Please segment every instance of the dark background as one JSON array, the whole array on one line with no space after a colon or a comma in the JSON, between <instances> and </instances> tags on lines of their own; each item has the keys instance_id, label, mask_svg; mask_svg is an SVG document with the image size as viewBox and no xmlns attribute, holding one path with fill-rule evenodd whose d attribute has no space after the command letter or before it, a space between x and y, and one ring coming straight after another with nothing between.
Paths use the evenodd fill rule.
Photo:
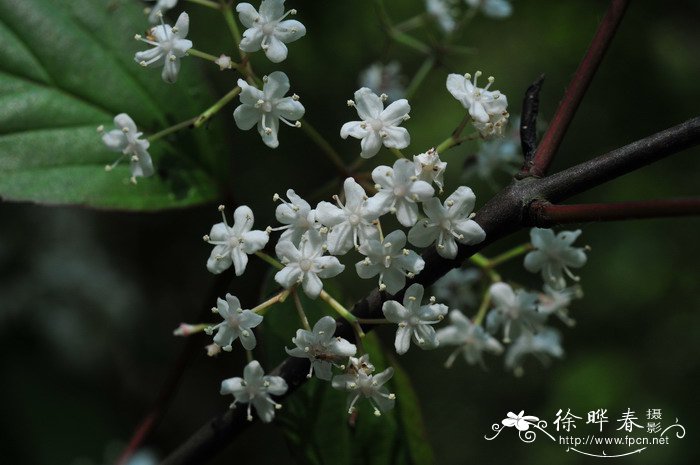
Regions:
<instances>
[{"instance_id":1,"label":"dark background","mask_svg":"<svg viewBox=\"0 0 700 465\"><path fill-rule=\"evenodd\" d=\"M211 249L200 240L218 218L216 204L180 211L140 214L0 204L0 328L2 380L0 387L0 448L4 463L41 464L102 463L120 449L151 404L184 343L170 333L182 321L193 321L214 279L204 266ZM677 419L687 427L687 436L618 463L696 463L698 341L700 334L697 258L698 219L665 219L584 225L580 243L592 246L589 263L580 273L586 297L572 306L578 326L563 330L566 358L543 370L538 363L527 364L524 378L505 372L500 360L489 358L487 372L458 361L450 371L441 366L449 351L421 352L413 349L399 360L412 377L423 408L428 436L439 464L488 463L587 463L591 460L541 440L526 446L508 431L492 443L482 438L509 411L524 411L551 421L559 407L585 417L587 410L607 408L612 422L629 406L641 417L648 408L663 408L665 425ZM700 101L698 2L633 2L559 152L552 170L564 168L697 115ZM542 119L550 118L605 9L606 1L514 1L514 17L500 22L477 15L458 43L478 48L474 55L447 57L411 101L411 154L442 142L461 119L463 110L444 89L446 73L481 70L496 77L496 86L509 97L511 114L519 113L521 97L528 84L543 71L547 75L542 95ZM307 118L351 161L357 156L357 140L343 141L337 136L341 124L356 116L344 104L357 87L356 74L377 59L399 59L408 77L420 66L420 57L384 39L370 1L290 2L309 31L304 39L290 45L289 59L276 68L256 55L256 70L284 69L307 108ZM243 133L233 126L230 110L220 113L230 129L228 154L234 162L230 181L236 200L254 208L257 226L274 225L272 194L292 188L309 195L332 175L331 166L302 134L283 126L279 150L267 150L254 131ZM241 352L210 359L201 350L187 372L173 404L148 445L162 457L230 402L218 395L220 380L239 374L244 360ZM698 195L698 148L677 155L580 196L573 201L607 201ZM288 463L282 435L274 427L254 425L216 463ZM217 54L229 48L222 19L183 1L192 17L191 33L197 48ZM249 302L256 301L263 264L253 260L245 277L233 281L230 291ZM477 147L466 143L443 157L450 165L446 191L457 187L460 162ZM421 11L422 1L387 1L388 11L397 22ZM540 278L525 272L519 259L503 267L503 276L536 287ZM490 256L528 239L526 231L485 250ZM361 296L370 285L357 286L348 281L341 287L348 302ZM493 194L488 184L470 181L480 206ZM217 70L211 84L223 92L234 84ZM392 155L384 150L366 166L392 163ZM201 63L186 58L182 72ZM381 337L390 342L393 333L385 329Z\"/></svg>"}]
</instances>

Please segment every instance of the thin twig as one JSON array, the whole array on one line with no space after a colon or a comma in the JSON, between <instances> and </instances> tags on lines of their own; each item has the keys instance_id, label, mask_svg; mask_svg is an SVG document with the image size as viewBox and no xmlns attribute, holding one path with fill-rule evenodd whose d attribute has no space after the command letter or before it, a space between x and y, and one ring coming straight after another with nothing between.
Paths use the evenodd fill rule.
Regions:
<instances>
[{"instance_id":1,"label":"thin twig","mask_svg":"<svg viewBox=\"0 0 700 465\"><path fill-rule=\"evenodd\" d=\"M523 157L524 155L524 163L528 164L532 159L536 150L537 144L537 120L539 109L539 95L544 81L545 75L541 74L527 89L523 102L520 126L520 135Z\"/></svg>"},{"instance_id":2,"label":"thin twig","mask_svg":"<svg viewBox=\"0 0 700 465\"><path fill-rule=\"evenodd\" d=\"M532 160L531 165L524 167L530 175L540 177L545 174L554 157L584 95L597 70L606 51L614 36L628 4L630 0L611 0L609 7L586 53L574 75L542 139Z\"/></svg>"},{"instance_id":3,"label":"thin twig","mask_svg":"<svg viewBox=\"0 0 700 465\"><path fill-rule=\"evenodd\" d=\"M685 198L683 199L670 199L605 203L566 205L555 205L542 201L537 201L530 205L527 221L536 226L545 227L560 224L638 219L670 217L695 216L700 214L700 198Z\"/></svg>"}]
</instances>

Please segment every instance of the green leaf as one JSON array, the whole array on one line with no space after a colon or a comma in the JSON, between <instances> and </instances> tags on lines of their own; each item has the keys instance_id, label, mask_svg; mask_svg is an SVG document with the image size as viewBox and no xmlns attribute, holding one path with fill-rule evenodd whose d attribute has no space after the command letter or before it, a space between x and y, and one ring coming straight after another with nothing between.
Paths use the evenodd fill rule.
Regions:
<instances>
[{"instance_id":1,"label":"green leaf","mask_svg":"<svg viewBox=\"0 0 700 465\"><path fill-rule=\"evenodd\" d=\"M223 153L221 139L211 135L223 133L216 130L181 131L166 141L155 141L150 149L158 172L156 176L140 180L137 186L128 183L129 171L127 162L110 172L104 172L104 166L113 162L120 155L107 150L96 131L97 126L112 127L112 119L117 113L127 112L147 135L196 115L216 99L203 84L196 60L184 58L180 79L173 86L163 82L158 69L143 69L134 62L133 54L144 46L132 37L148 27L141 4L136 1L117 1L77 0L66 2L47 0L0 0L0 160L0 197L6 200L35 202L47 204L75 204L104 208L150 210L187 206L213 200L217 195L217 187L212 175L218 171L216 154Z\"/></svg>"}]
</instances>

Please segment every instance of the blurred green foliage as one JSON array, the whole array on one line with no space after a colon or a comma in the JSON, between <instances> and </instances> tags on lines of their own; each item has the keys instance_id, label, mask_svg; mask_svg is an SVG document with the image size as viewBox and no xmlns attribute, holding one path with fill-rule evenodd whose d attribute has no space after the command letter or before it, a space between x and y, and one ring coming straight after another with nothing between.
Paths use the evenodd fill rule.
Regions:
<instances>
[{"instance_id":1,"label":"blurred green foliage","mask_svg":"<svg viewBox=\"0 0 700 465\"><path fill-rule=\"evenodd\" d=\"M0 205L0 323L3 409L0 418L2 462L29 464L73 463L79 457L96 464L126 440L154 400L183 343L169 335L180 321L192 321L213 280L204 267L210 249L199 240L219 218L214 203L199 208L144 215L10 204ZM580 273L586 297L571 307L578 326L562 330L567 357L546 368L528 363L524 378L515 378L501 367L501 360L487 358L488 371L457 363L450 371L441 367L448 348L426 353L414 349L399 359L415 386L437 464L509 462L579 464L592 461L539 440L528 446L509 434L489 443L483 438L507 411L524 411L552 422L558 409L570 409L580 416L590 409L607 408L612 417L627 409L663 408L667 424L678 418L690 432L686 438L618 462L623 463L696 463L700 458L692 438L698 427L695 379L700 367L696 344L700 336L697 219L667 219L583 225L582 242L592 246L589 263ZM564 168L697 115L700 99L697 19L700 9L696 1L633 2L564 142L552 169ZM549 119L604 10L605 1L573 0L566 2L514 2L514 17L500 22L477 15L456 42L477 48L477 54L444 56L411 102L411 152L420 152L446 138L463 116L463 110L443 88L446 73L481 70L496 77L496 87L509 96L511 114L518 114L521 95L536 75L546 72L540 118ZM371 0L323 2L288 0L308 29L307 37L290 45L289 60L274 66L258 53L252 59L259 73L284 70L307 109L307 118L350 162L357 157L358 141L338 139L340 125L355 116L344 104L357 87L357 73L376 60L399 60L407 77L419 69L422 58L384 38ZM258 225L274 224L273 194L291 188L307 196L334 176L330 162L298 130L282 127L279 150L265 148L255 131L241 132L233 126L231 107L197 135L199 147L223 137L227 145L215 155L222 165L215 173L239 202L252 206ZM208 359L203 349L188 371L172 406L149 444L162 457L230 402L217 393L221 379L239 375L245 360L241 352ZM699 149L692 149L583 194L571 201L611 201L698 195ZM158 74L130 62L135 45L130 42L112 56L164 101L200 86L199 67L216 94L196 94L184 109L167 106L155 112L182 111L168 122L191 116L235 85L235 75L194 59L183 59L182 82L167 88ZM280 429L256 424L214 463L292 463ZM196 48L213 53L234 53L223 22L217 13L184 3L191 15L191 32ZM230 285L245 305L256 305L266 270L260 262L252 262L246 276ZM478 147L468 142L446 154L448 193L458 185L461 161ZM423 11L422 1L386 1L388 13L398 22ZM89 15L110 5L125 6L130 0L107 1L72 1L75 16ZM503 266L502 275L536 288L540 277L526 273L518 261ZM373 285L350 278L338 280L349 305ZM525 231L484 251L492 256L528 239ZM480 206L493 192L487 184L470 180ZM7 23L18 2L0 0L0 26ZM393 155L384 151L365 166L390 163ZM32 1L41 17L54 9L48 2ZM393 332L382 328L377 334L390 348ZM109 23L126 21L116 8ZM42 38L41 27L20 33ZM102 160L94 164L95 177L102 177ZM144 30L145 19L124 29ZM115 105L107 107L112 114L123 110Z\"/></svg>"}]
</instances>

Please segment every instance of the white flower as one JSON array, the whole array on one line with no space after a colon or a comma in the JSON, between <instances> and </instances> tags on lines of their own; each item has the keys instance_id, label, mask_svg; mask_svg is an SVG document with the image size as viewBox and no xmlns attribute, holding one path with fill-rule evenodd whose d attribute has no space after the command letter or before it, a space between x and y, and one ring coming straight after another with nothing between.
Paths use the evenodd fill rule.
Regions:
<instances>
[{"instance_id":1,"label":"white flower","mask_svg":"<svg viewBox=\"0 0 700 465\"><path fill-rule=\"evenodd\" d=\"M490 113L488 122L472 121L473 125L481 135L483 138L487 138L499 137L503 135L509 119L509 114L506 110L501 113L491 114Z\"/></svg>"},{"instance_id":2,"label":"white flower","mask_svg":"<svg viewBox=\"0 0 700 465\"><path fill-rule=\"evenodd\" d=\"M382 310L387 320L399 325L395 339L395 348L398 354L404 354L409 350L411 338L421 349L435 349L439 344L435 330L431 325L439 323L447 313L448 309L445 305L435 303L434 296L430 300L430 304L421 306L424 290L422 285L414 283L406 290L402 306L399 302L391 300L384 302Z\"/></svg>"},{"instance_id":3,"label":"white flower","mask_svg":"<svg viewBox=\"0 0 700 465\"><path fill-rule=\"evenodd\" d=\"M279 240L282 241L290 241L297 245L303 234L312 229L316 229L320 226L316 221L316 210L311 208L310 204L296 194L294 190L288 188L287 193L288 201L286 201L277 194L273 195L273 200L282 202L276 209L276 219L285 226L269 229L274 231L284 230Z\"/></svg>"},{"instance_id":4,"label":"white flower","mask_svg":"<svg viewBox=\"0 0 700 465\"><path fill-rule=\"evenodd\" d=\"M362 243L358 251L367 257L363 260L356 263L356 270L360 278L367 279L379 275L379 290L386 290L393 295L405 286L406 276L411 278L423 270L426 262L415 252L404 248L406 241L406 236L403 231L397 230L386 236L382 242L377 239L372 239Z\"/></svg>"},{"instance_id":5,"label":"white flower","mask_svg":"<svg viewBox=\"0 0 700 465\"><path fill-rule=\"evenodd\" d=\"M303 24L296 20L285 20L286 16L297 14L295 9L284 12L284 0L263 0L260 6L259 13L250 3L239 3L236 7L240 20L247 29L243 32L243 36L240 45L240 49L246 52L255 52L262 48L268 59L277 64L286 59L288 52L286 43L292 42L302 37L307 33Z\"/></svg>"},{"instance_id":6,"label":"white flower","mask_svg":"<svg viewBox=\"0 0 700 465\"><path fill-rule=\"evenodd\" d=\"M454 31L456 24L455 16L458 11L455 7L455 0L426 0L426 12L437 21L443 31L447 33Z\"/></svg>"},{"instance_id":7,"label":"white flower","mask_svg":"<svg viewBox=\"0 0 700 465\"><path fill-rule=\"evenodd\" d=\"M394 407L396 396L388 391L383 385L389 381L393 374L393 368L390 367L378 374L372 374L374 371L374 366L369 362L367 353L360 358L351 357L348 373L335 376L332 381L332 386L337 389L349 391L348 404L348 412L352 414L355 410L355 405L360 396L363 396L369 400L374 409L374 414L379 417L382 412L386 412L390 410Z\"/></svg>"},{"instance_id":8,"label":"white flower","mask_svg":"<svg viewBox=\"0 0 700 465\"><path fill-rule=\"evenodd\" d=\"M177 4L179 0L151 0L157 2L150 10L148 19L151 24L155 24L159 22L160 18L169 10L174 8Z\"/></svg>"},{"instance_id":9,"label":"white flower","mask_svg":"<svg viewBox=\"0 0 700 465\"><path fill-rule=\"evenodd\" d=\"M441 194L443 192L444 174L447 164L447 163L440 160L438 152L433 147L426 152L415 156L414 155L413 160L415 167L415 175L421 180L437 185Z\"/></svg>"},{"instance_id":10,"label":"white flower","mask_svg":"<svg viewBox=\"0 0 700 465\"><path fill-rule=\"evenodd\" d=\"M276 246L276 253L285 267L276 273L275 281L285 288L289 289L300 282L306 294L311 298L317 298L323 288L323 284L320 278L331 278L341 273L345 267L334 256L323 256L325 246L320 233L313 229L302 235L298 248L290 241L279 241Z\"/></svg>"},{"instance_id":11,"label":"white flower","mask_svg":"<svg viewBox=\"0 0 700 465\"><path fill-rule=\"evenodd\" d=\"M420 247L426 247L435 242L438 254L445 258L452 259L456 257L458 250L457 241L463 244L473 245L483 241L485 237L485 232L478 223L470 219L475 201L475 197L471 189L461 185L457 190L446 199L443 207L438 198L431 198L424 202L423 209L428 218L421 220L412 227L408 235L409 242Z\"/></svg>"},{"instance_id":12,"label":"white flower","mask_svg":"<svg viewBox=\"0 0 700 465\"><path fill-rule=\"evenodd\" d=\"M569 267L579 268L586 264L587 258L584 248L572 247L573 242L581 235L581 230L571 231L562 231L555 235L552 229L532 228L530 232L531 242L535 249L526 255L524 261L525 268L531 272L541 272L544 282L554 289L560 290L566 287L565 274L574 281L579 281L579 278L570 271Z\"/></svg>"},{"instance_id":13,"label":"white flower","mask_svg":"<svg viewBox=\"0 0 700 465\"><path fill-rule=\"evenodd\" d=\"M139 132L133 120L126 113L122 113L114 117L114 124L118 128L105 133L103 126L98 127L98 132L102 134L102 140L109 150L117 152L121 152L124 156L119 157L116 162L105 167L106 171L110 171L125 157L129 157L130 163L130 168L132 176L131 180L135 183L135 177L147 177L153 175L154 170L151 158L148 149L150 145L149 141L145 139L140 139L142 132Z\"/></svg>"},{"instance_id":14,"label":"white flower","mask_svg":"<svg viewBox=\"0 0 700 465\"><path fill-rule=\"evenodd\" d=\"M233 63L230 56L224 55L226 54L221 54L219 58L213 62L219 66L221 71L228 69L231 69Z\"/></svg>"},{"instance_id":15,"label":"white flower","mask_svg":"<svg viewBox=\"0 0 700 465\"><path fill-rule=\"evenodd\" d=\"M320 223L329 228L327 242L330 254L341 255L367 241L378 237L378 231L375 221L379 217L378 213L367 208L367 197L365 191L351 176L344 181L345 205L336 194L334 198L338 206L324 201L319 203L316 208L316 218Z\"/></svg>"},{"instance_id":16,"label":"white flower","mask_svg":"<svg viewBox=\"0 0 700 465\"><path fill-rule=\"evenodd\" d=\"M349 357L355 355L357 349L355 345L340 337L334 337L336 326L336 320L329 316L325 316L315 324L312 331L298 329L292 341L297 347L290 349L284 348L290 356L309 359L311 363L311 368L306 378L311 378L314 372L317 378L330 381L332 376L332 366L336 361L345 360Z\"/></svg>"},{"instance_id":17,"label":"white flower","mask_svg":"<svg viewBox=\"0 0 700 465\"><path fill-rule=\"evenodd\" d=\"M549 357L559 358L563 358L564 352L561 346L560 335L556 330L550 328L546 328L534 334L527 332L523 332L514 342L509 348L505 356L505 364L507 368L512 369L517 376L523 375L522 362L526 355L530 354L536 356L545 366L549 361Z\"/></svg>"},{"instance_id":18,"label":"white flower","mask_svg":"<svg viewBox=\"0 0 700 465\"><path fill-rule=\"evenodd\" d=\"M471 308L477 306L477 297L473 286L481 279L481 272L475 268L455 268L442 277L433 285L432 289L435 296L439 299L447 302L450 308Z\"/></svg>"},{"instance_id":19,"label":"white flower","mask_svg":"<svg viewBox=\"0 0 700 465\"><path fill-rule=\"evenodd\" d=\"M406 159L398 159L391 168L387 166L378 166L372 172L372 177L378 192L368 200L368 208L381 214L388 212L395 213L400 223L404 226L409 227L415 224L418 218L418 209L417 202L426 201L434 195L434 189L429 183L419 180L415 173L414 163Z\"/></svg>"},{"instance_id":20,"label":"white flower","mask_svg":"<svg viewBox=\"0 0 700 465\"><path fill-rule=\"evenodd\" d=\"M280 121L292 127L300 127L301 123L297 121L291 122L302 118L305 112L304 106L298 101L299 97L295 94L290 97L284 97L290 88L289 79L284 72L276 71L263 78L264 83L262 91L240 79L238 83L242 90L240 95L241 105L234 110L234 119L239 129L248 130L257 124L257 129L264 143L271 148L276 148L279 144L277 135Z\"/></svg>"},{"instance_id":21,"label":"white flower","mask_svg":"<svg viewBox=\"0 0 700 465\"><path fill-rule=\"evenodd\" d=\"M546 316L537 311L538 294L527 292L522 289L515 291L508 284L501 282L492 284L489 290L494 307L487 316L486 323L487 329L494 335L502 325L504 329L503 341L509 343L511 338L525 332L535 332L542 328Z\"/></svg>"},{"instance_id":22,"label":"white flower","mask_svg":"<svg viewBox=\"0 0 700 465\"><path fill-rule=\"evenodd\" d=\"M208 235L204 236L205 241L215 246L207 263L208 270L215 274L220 274L233 264L237 276L243 275L248 261L247 254L252 254L262 249L267 243L270 237L266 231L252 230L254 219L252 210L246 206L239 206L234 212L234 223L231 227L227 222L223 206L219 206L223 221L214 225Z\"/></svg>"},{"instance_id":23,"label":"white flower","mask_svg":"<svg viewBox=\"0 0 700 465\"><path fill-rule=\"evenodd\" d=\"M405 89L402 82L404 77L400 74L401 64L395 60L385 65L378 62L373 64L361 72L359 78L360 86L369 88L379 95L386 94L390 102L403 98L405 93Z\"/></svg>"},{"instance_id":24,"label":"white flower","mask_svg":"<svg viewBox=\"0 0 700 465\"><path fill-rule=\"evenodd\" d=\"M247 350L253 350L256 345L256 337L251 329L257 326L263 321L263 317L247 309L242 309L239 299L230 294L226 294L225 299L217 298L217 306L211 310L219 314L225 321L205 330L210 335L214 330L218 330L214 338L214 343L221 347L226 351L232 351L232 344L236 339L240 339L242 346Z\"/></svg>"},{"instance_id":25,"label":"white flower","mask_svg":"<svg viewBox=\"0 0 700 465\"><path fill-rule=\"evenodd\" d=\"M480 8L485 16L500 19L508 17L512 14L512 6L508 0L465 0L467 4L473 8Z\"/></svg>"},{"instance_id":26,"label":"white flower","mask_svg":"<svg viewBox=\"0 0 700 465\"><path fill-rule=\"evenodd\" d=\"M486 87L482 88L477 87L477 79L482 75L482 71L476 71L473 82L471 80L471 75L467 73L466 75L452 74L448 75L446 85L449 92L468 110L470 115L476 122L485 123L490 123L490 115L502 115L507 109L507 97L498 91L488 91L494 80L492 76L488 78L488 83Z\"/></svg>"},{"instance_id":27,"label":"white flower","mask_svg":"<svg viewBox=\"0 0 700 465\"><path fill-rule=\"evenodd\" d=\"M237 377L227 379L222 382L220 391L221 395L233 394L235 401L230 405L233 409L237 403L248 403L247 414L248 421L252 421L251 406L255 407L256 414L263 422L268 423L274 419L276 409L283 407L272 399L271 395L279 396L285 394L288 388L286 381L278 376L266 376L259 362L253 360L244 367L243 378Z\"/></svg>"},{"instance_id":28,"label":"white flower","mask_svg":"<svg viewBox=\"0 0 700 465\"><path fill-rule=\"evenodd\" d=\"M503 346L494 338L484 331L480 325L476 325L461 312L458 310L453 310L449 313L450 325L437 331L437 338L441 345L453 345L458 347L448 358L444 365L448 368L451 367L455 359L461 351L467 363L473 365L477 363L483 366L482 352L490 352L497 355L503 353Z\"/></svg>"},{"instance_id":29,"label":"white flower","mask_svg":"<svg viewBox=\"0 0 700 465\"><path fill-rule=\"evenodd\" d=\"M407 130L398 125L409 118L410 106L406 99L397 100L384 109L383 99L367 88L363 87L354 93L355 101L349 100L348 105L356 108L361 121L352 121L344 124L341 129L340 134L343 140L350 136L361 140L361 157L370 158L377 154L382 145L391 148L402 149L407 147L410 142L410 136Z\"/></svg>"},{"instance_id":30,"label":"white flower","mask_svg":"<svg viewBox=\"0 0 700 465\"><path fill-rule=\"evenodd\" d=\"M480 146L475 158L475 166L466 174L470 175L475 174L496 188L496 182L493 175L498 171L502 171L510 175L515 174L522 163L522 157L520 150L519 122L520 118L517 116L512 123L506 137L483 141Z\"/></svg>"},{"instance_id":31,"label":"white flower","mask_svg":"<svg viewBox=\"0 0 700 465\"><path fill-rule=\"evenodd\" d=\"M150 50L135 53L134 60L143 67L159 66L163 65L162 77L165 82L170 83L176 82L180 67L180 58L184 57L193 44L190 40L185 39L188 33L189 27L189 18L186 12L182 12L178 18L174 27L168 25L163 23L150 29L147 37L145 38L137 34L135 38L153 46Z\"/></svg>"},{"instance_id":32,"label":"white flower","mask_svg":"<svg viewBox=\"0 0 700 465\"><path fill-rule=\"evenodd\" d=\"M568 307L573 299L579 299L584 296L581 287L577 285L560 290L553 289L552 287L545 284L543 288L544 293L540 293L538 309L543 315L556 315L562 322L571 327L575 325L575 321L569 315Z\"/></svg>"}]
</instances>

